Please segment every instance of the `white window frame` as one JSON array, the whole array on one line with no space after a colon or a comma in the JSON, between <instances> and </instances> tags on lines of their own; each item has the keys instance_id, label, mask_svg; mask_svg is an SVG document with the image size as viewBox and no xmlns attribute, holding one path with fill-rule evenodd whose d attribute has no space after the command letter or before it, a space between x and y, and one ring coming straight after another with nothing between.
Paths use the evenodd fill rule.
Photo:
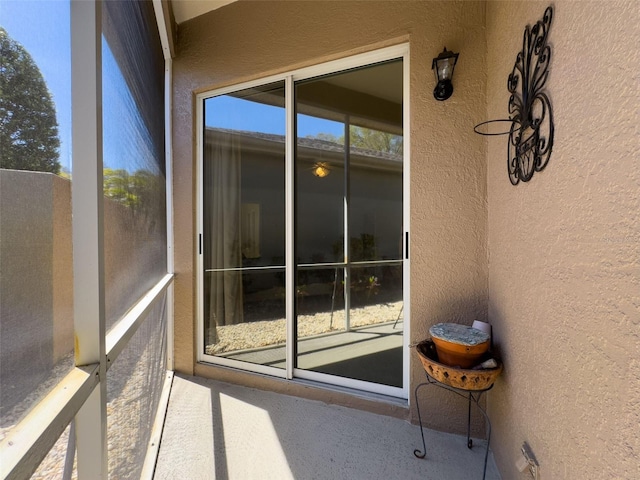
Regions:
<instances>
[{"instance_id":1,"label":"white window frame","mask_svg":"<svg viewBox=\"0 0 640 480\"><path fill-rule=\"evenodd\" d=\"M276 75L200 93L196 96L197 204L196 246L197 260L197 362L215 364L302 382L310 381L328 388L343 388L408 400L409 376L410 300L410 264L408 256L408 242L410 227L409 187L410 183L410 91L409 44L405 43L311 66ZM399 388L319 373L293 367L294 358L293 354L295 333L293 326L294 299L293 216L293 168L294 154L293 150L294 102L293 90L294 82L363 66L375 64L394 59L403 59L403 224L405 241L403 241L403 335L403 387ZM286 359L286 368L282 369L209 355L204 352L204 314L203 310L204 282L204 269L202 243L204 230L203 213L204 118L203 105L206 99L272 83L285 81L286 132L285 137L286 253L285 251L287 336Z\"/></svg>"}]
</instances>

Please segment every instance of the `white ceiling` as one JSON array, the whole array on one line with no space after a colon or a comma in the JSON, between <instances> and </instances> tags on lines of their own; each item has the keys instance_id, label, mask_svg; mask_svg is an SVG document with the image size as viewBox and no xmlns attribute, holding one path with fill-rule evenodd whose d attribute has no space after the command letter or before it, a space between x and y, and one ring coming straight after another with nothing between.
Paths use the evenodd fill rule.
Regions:
<instances>
[{"instance_id":1,"label":"white ceiling","mask_svg":"<svg viewBox=\"0 0 640 480\"><path fill-rule=\"evenodd\" d=\"M176 22L179 24L186 21L203 14L216 9L233 2L234 0L172 0L172 7Z\"/></svg>"},{"instance_id":2,"label":"white ceiling","mask_svg":"<svg viewBox=\"0 0 640 480\"><path fill-rule=\"evenodd\" d=\"M355 69L349 72L331 76L324 79L328 83L390 101L401 105L403 98L403 67L401 62L391 62L385 64L377 65L375 75L371 75L371 71L366 68L359 69Z\"/></svg>"}]
</instances>

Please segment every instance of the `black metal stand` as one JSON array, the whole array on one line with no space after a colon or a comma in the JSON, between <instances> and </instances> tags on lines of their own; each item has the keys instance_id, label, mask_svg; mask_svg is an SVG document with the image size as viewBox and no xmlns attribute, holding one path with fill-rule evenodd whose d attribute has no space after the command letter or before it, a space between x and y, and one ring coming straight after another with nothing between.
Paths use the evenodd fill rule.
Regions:
<instances>
[{"instance_id":1,"label":"black metal stand","mask_svg":"<svg viewBox=\"0 0 640 480\"><path fill-rule=\"evenodd\" d=\"M427 381L418 385L414 391L414 395L421 431L423 450L415 449L413 454L418 458L425 458L426 454L426 447L420 411L420 405L418 399L418 392L421 387L428 385L434 385L454 393L464 398L468 398L468 412L467 435L467 446L470 450L474 444L470 435L471 421L471 406L472 400L484 417L487 428L487 442L484 461L483 476L483 480L485 480L488 457L489 447L491 432L491 423L485 411L480 405L480 400L483 393L491 389L493 385L483 390L468 390L451 387L436 380L430 376L425 371Z\"/></svg>"}]
</instances>

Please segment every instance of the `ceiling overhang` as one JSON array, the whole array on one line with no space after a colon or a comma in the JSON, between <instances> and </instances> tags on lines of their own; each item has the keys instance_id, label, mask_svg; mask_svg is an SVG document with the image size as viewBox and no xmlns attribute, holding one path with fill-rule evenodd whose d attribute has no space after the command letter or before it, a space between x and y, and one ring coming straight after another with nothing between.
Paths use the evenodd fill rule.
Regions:
<instances>
[{"instance_id":1,"label":"ceiling overhang","mask_svg":"<svg viewBox=\"0 0 640 480\"><path fill-rule=\"evenodd\" d=\"M176 23L179 24L218 8L222 7L237 0L171 0L172 7Z\"/></svg>"}]
</instances>

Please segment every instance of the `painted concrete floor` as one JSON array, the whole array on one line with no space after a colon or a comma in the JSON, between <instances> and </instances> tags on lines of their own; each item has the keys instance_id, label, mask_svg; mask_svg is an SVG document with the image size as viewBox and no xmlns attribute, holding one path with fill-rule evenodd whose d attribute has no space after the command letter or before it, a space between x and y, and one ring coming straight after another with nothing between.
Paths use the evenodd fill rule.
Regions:
<instances>
[{"instance_id":1,"label":"painted concrete floor","mask_svg":"<svg viewBox=\"0 0 640 480\"><path fill-rule=\"evenodd\" d=\"M403 354L402 349L402 323L388 323L355 328L350 331L338 331L322 335L300 339L297 346L298 355L296 368L321 372L343 377L401 387L402 383ZM286 369L285 357L286 353L284 345L237 352L229 352L220 356L237 360Z\"/></svg>"},{"instance_id":2,"label":"painted concrete floor","mask_svg":"<svg viewBox=\"0 0 640 480\"><path fill-rule=\"evenodd\" d=\"M481 480L486 443L476 439L472 450L466 449L466 437L426 430L427 457L423 460L414 457L413 450L422 447L419 427L402 420L324 403L199 378L175 375L155 475L155 480L196 480L305 479L357 480L362 479ZM501 479L490 452L486 478L492 480Z\"/></svg>"}]
</instances>

